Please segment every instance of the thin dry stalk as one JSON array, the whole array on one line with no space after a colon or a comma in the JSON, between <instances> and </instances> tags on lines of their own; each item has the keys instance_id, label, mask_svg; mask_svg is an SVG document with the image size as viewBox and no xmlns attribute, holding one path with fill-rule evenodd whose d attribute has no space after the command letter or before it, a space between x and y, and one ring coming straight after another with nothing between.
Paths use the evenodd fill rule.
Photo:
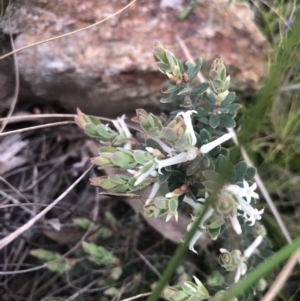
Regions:
<instances>
[{"instance_id":1,"label":"thin dry stalk","mask_svg":"<svg viewBox=\"0 0 300 301\"><path fill-rule=\"evenodd\" d=\"M1 240L0 241L0 250L18 237L33 226L34 224L48 212L53 208L71 191L82 179L90 170L93 166L92 164L71 186L66 190L55 200L50 204L43 210L41 212L31 219L25 224Z\"/></svg>"},{"instance_id":2,"label":"thin dry stalk","mask_svg":"<svg viewBox=\"0 0 300 301\"><path fill-rule=\"evenodd\" d=\"M61 122L51 123L43 125L41 125L25 128L12 131L1 133L0 132L0 137L2 137L19 133L21 133L38 129L44 128L57 126L71 124L75 124L75 122L73 121L63 121Z\"/></svg>"},{"instance_id":3,"label":"thin dry stalk","mask_svg":"<svg viewBox=\"0 0 300 301\"><path fill-rule=\"evenodd\" d=\"M32 115L28 114L29 115L13 116L12 116L8 118L0 118L0 122L5 121L7 121L9 123L14 123L20 121L29 121L37 119L50 118L73 118L78 115L74 114L36 114ZM108 118L91 115L92 116L100 120L101 121L109 122L112 123L112 119ZM140 131L142 130L138 127L131 124L127 123L127 125L130 129L138 131Z\"/></svg>"},{"instance_id":4,"label":"thin dry stalk","mask_svg":"<svg viewBox=\"0 0 300 301\"><path fill-rule=\"evenodd\" d=\"M129 301L144 297L148 296L152 294L152 292L147 292L149 293L144 293L128 298L120 300L121 301Z\"/></svg>"},{"instance_id":5,"label":"thin dry stalk","mask_svg":"<svg viewBox=\"0 0 300 301\"><path fill-rule=\"evenodd\" d=\"M271 301L275 298L282 288L290 275L292 272L298 260L300 255L300 251L298 251L292 256L291 256L286 264L278 275L276 279L270 288L261 301Z\"/></svg>"},{"instance_id":6,"label":"thin dry stalk","mask_svg":"<svg viewBox=\"0 0 300 301\"><path fill-rule=\"evenodd\" d=\"M138 0L133 0L133 1L115 13L110 16L103 19L95 23L80 29L78 29L69 33L64 34L60 35L47 39L34 43L30 45L24 46L12 51L7 53L4 55L0 56L0 60L5 58L13 54L32 47L35 46L48 42L58 39L75 34L82 31L89 29L98 25L110 19L119 14L125 10L137 1Z\"/></svg>"},{"instance_id":7,"label":"thin dry stalk","mask_svg":"<svg viewBox=\"0 0 300 301\"><path fill-rule=\"evenodd\" d=\"M65 300L65 301L69 301L73 300L81 294L87 290L91 287L99 282L99 279L97 279L93 281L83 288L81 289L70 297Z\"/></svg>"}]
</instances>

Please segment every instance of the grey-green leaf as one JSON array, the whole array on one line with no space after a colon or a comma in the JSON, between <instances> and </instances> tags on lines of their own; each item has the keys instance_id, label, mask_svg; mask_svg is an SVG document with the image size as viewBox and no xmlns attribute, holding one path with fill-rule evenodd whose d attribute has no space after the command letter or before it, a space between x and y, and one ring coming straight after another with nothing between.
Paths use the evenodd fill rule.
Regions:
<instances>
[{"instance_id":1,"label":"grey-green leaf","mask_svg":"<svg viewBox=\"0 0 300 301\"><path fill-rule=\"evenodd\" d=\"M191 87L188 87L183 89L178 93L177 94L177 95L181 95L189 93L193 90L192 89Z\"/></svg>"},{"instance_id":2,"label":"grey-green leaf","mask_svg":"<svg viewBox=\"0 0 300 301\"><path fill-rule=\"evenodd\" d=\"M173 93L168 97L166 98L163 98L159 101L162 103L171 103L179 99L179 95L178 97L177 92Z\"/></svg>"},{"instance_id":3,"label":"grey-green leaf","mask_svg":"<svg viewBox=\"0 0 300 301\"><path fill-rule=\"evenodd\" d=\"M209 124L212 128L216 129L215 128L219 126L220 122L219 117L216 115L212 114L213 115L210 115L209 120Z\"/></svg>"},{"instance_id":4,"label":"grey-green leaf","mask_svg":"<svg viewBox=\"0 0 300 301\"><path fill-rule=\"evenodd\" d=\"M204 93L207 89L209 86L210 85L206 82L202 83L198 85L193 88L191 94L194 95L200 95Z\"/></svg>"},{"instance_id":5,"label":"grey-green leaf","mask_svg":"<svg viewBox=\"0 0 300 301\"><path fill-rule=\"evenodd\" d=\"M235 92L229 92L225 99L221 102L221 107L224 107L230 104L235 100L235 96L236 96Z\"/></svg>"},{"instance_id":6,"label":"grey-green leaf","mask_svg":"<svg viewBox=\"0 0 300 301\"><path fill-rule=\"evenodd\" d=\"M248 167L246 172L244 176L244 179L247 181L249 181L253 179L256 173L256 168L252 167Z\"/></svg>"},{"instance_id":7,"label":"grey-green leaf","mask_svg":"<svg viewBox=\"0 0 300 301\"><path fill-rule=\"evenodd\" d=\"M235 165L235 169L236 175L235 182L240 181L242 181L247 170L247 165L245 161L243 161L239 162L239 163Z\"/></svg>"},{"instance_id":8,"label":"grey-green leaf","mask_svg":"<svg viewBox=\"0 0 300 301\"><path fill-rule=\"evenodd\" d=\"M220 115L219 116L220 125L228 128L234 127L236 126L236 122L229 116L224 114Z\"/></svg>"}]
</instances>

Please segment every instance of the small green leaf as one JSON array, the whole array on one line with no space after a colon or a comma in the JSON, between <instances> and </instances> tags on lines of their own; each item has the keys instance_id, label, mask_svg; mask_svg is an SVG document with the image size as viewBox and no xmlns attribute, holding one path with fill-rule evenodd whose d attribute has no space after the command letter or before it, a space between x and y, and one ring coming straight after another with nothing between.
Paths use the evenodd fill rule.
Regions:
<instances>
[{"instance_id":1,"label":"small green leaf","mask_svg":"<svg viewBox=\"0 0 300 301\"><path fill-rule=\"evenodd\" d=\"M228 160L224 155L220 154L217 159L215 163L217 164L215 164L216 170L216 172L220 174L223 170L225 168L229 165L229 161Z\"/></svg>"},{"instance_id":2,"label":"small green leaf","mask_svg":"<svg viewBox=\"0 0 300 301\"><path fill-rule=\"evenodd\" d=\"M179 99L180 96L177 95L177 92L173 93L168 97L166 98L163 98L159 101L162 103L170 103L174 102Z\"/></svg>"},{"instance_id":3,"label":"small green leaf","mask_svg":"<svg viewBox=\"0 0 300 301\"><path fill-rule=\"evenodd\" d=\"M223 147L221 147L220 151L220 155L221 153L224 157L228 158L229 156L229 150Z\"/></svg>"},{"instance_id":4,"label":"small green leaf","mask_svg":"<svg viewBox=\"0 0 300 301\"><path fill-rule=\"evenodd\" d=\"M156 64L159 69L164 73L168 71L170 71L170 66L162 62L157 62Z\"/></svg>"},{"instance_id":5,"label":"small green leaf","mask_svg":"<svg viewBox=\"0 0 300 301\"><path fill-rule=\"evenodd\" d=\"M163 153L164 152L161 146L154 140L150 138L149 137L146 141L146 145L147 147L151 147L155 149L157 149L161 152Z\"/></svg>"},{"instance_id":6,"label":"small green leaf","mask_svg":"<svg viewBox=\"0 0 300 301\"><path fill-rule=\"evenodd\" d=\"M190 176L194 174L200 169L201 163L201 158L197 158L190 162L190 163L187 168L186 173L187 176Z\"/></svg>"},{"instance_id":7,"label":"small green leaf","mask_svg":"<svg viewBox=\"0 0 300 301\"><path fill-rule=\"evenodd\" d=\"M191 282L184 282L181 286L181 287L183 290L184 291L189 295L192 295L197 294L197 289L196 285Z\"/></svg>"},{"instance_id":8,"label":"small green leaf","mask_svg":"<svg viewBox=\"0 0 300 301\"><path fill-rule=\"evenodd\" d=\"M113 153L110 159L111 159L112 163L116 165L121 167L127 164L129 164L133 162L134 160L132 156L124 152L120 151Z\"/></svg>"},{"instance_id":9,"label":"small green leaf","mask_svg":"<svg viewBox=\"0 0 300 301\"><path fill-rule=\"evenodd\" d=\"M214 229L209 228L207 229L209 234L211 238L211 239L215 240L220 234L221 230L221 226L220 228L212 228Z\"/></svg>"},{"instance_id":10,"label":"small green leaf","mask_svg":"<svg viewBox=\"0 0 300 301\"><path fill-rule=\"evenodd\" d=\"M83 242L82 244L84 251L90 255L90 257L88 259L96 264L100 265L109 266L115 264L118 260L117 258L112 255L109 251L102 247L92 243Z\"/></svg>"},{"instance_id":11,"label":"small green leaf","mask_svg":"<svg viewBox=\"0 0 300 301\"><path fill-rule=\"evenodd\" d=\"M178 206L178 202L177 198L171 198L169 201L168 205L169 209L170 212L175 213L177 210Z\"/></svg>"},{"instance_id":12,"label":"small green leaf","mask_svg":"<svg viewBox=\"0 0 300 301\"><path fill-rule=\"evenodd\" d=\"M195 67L191 62L186 62L186 66L188 67L187 73L189 77L189 81L191 82L197 75L199 72L201 68L202 63L202 59L199 59Z\"/></svg>"},{"instance_id":13,"label":"small green leaf","mask_svg":"<svg viewBox=\"0 0 300 301\"><path fill-rule=\"evenodd\" d=\"M173 54L168 50L165 50L165 52L169 65L171 70L173 70L173 68L177 65L177 61Z\"/></svg>"},{"instance_id":14,"label":"small green leaf","mask_svg":"<svg viewBox=\"0 0 300 301\"><path fill-rule=\"evenodd\" d=\"M89 124L84 125L84 129L86 133L87 134L92 137L97 137L95 138L99 137L99 135L96 129L95 125L89 123Z\"/></svg>"},{"instance_id":15,"label":"small green leaf","mask_svg":"<svg viewBox=\"0 0 300 301\"><path fill-rule=\"evenodd\" d=\"M181 95L189 93L193 90L192 89L191 87L187 87L183 89L178 93L177 94L177 95Z\"/></svg>"},{"instance_id":16,"label":"small green leaf","mask_svg":"<svg viewBox=\"0 0 300 301\"><path fill-rule=\"evenodd\" d=\"M71 270L73 266L69 264L66 260L61 260L48 264L47 268L51 271L61 274L65 273L66 272Z\"/></svg>"},{"instance_id":17,"label":"small green leaf","mask_svg":"<svg viewBox=\"0 0 300 301\"><path fill-rule=\"evenodd\" d=\"M122 185L127 183L127 181L123 179L123 178L118 175L111 175L107 178L117 184Z\"/></svg>"},{"instance_id":18,"label":"small green leaf","mask_svg":"<svg viewBox=\"0 0 300 301\"><path fill-rule=\"evenodd\" d=\"M36 257L42 260L49 261L55 260L61 258L61 255L58 253L49 251L42 249L33 249L35 250L31 250L30 253L31 255Z\"/></svg>"},{"instance_id":19,"label":"small green leaf","mask_svg":"<svg viewBox=\"0 0 300 301\"><path fill-rule=\"evenodd\" d=\"M117 222L116 218L115 218L111 212L107 211L105 213L105 218L108 223L113 227L115 227Z\"/></svg>"},{"instance_id":20,"label":"small green leaf","mask_svg":"<svg viewBox=\"0 0 300 301\"><path fill-rule=\"evenodd\" d=\"M101 238L106 238L111 237L113 233L112 232L110 229L103 227L101 227L97 232L97 236Z\"/></svg>"},{"instance_id":21,"label":"small green leaf","mask_svg":"<svg viewBox=\"0 0 300 301\"><path fill-rule=\"evenodd\" d=\"M191 95L201 95L206 91L209 86L209 83L205 82L203 83L202 83L196 86L192 89Z\"/></svg>"},{"instance_id":22,"label":"small green leaf","mask_svg":"<svg viewBox=\"0 0 300 301\"><path fill-rule=\"evenodd\" d=\"M178 60L177 60L179 68L180 68L180 72L183 74L185 70L184 71L184 67L182 61Z\"/></svg>"},{"instance_id":23,"label":"small green leaf","mask_svg":"<svg viewBox=\"0 0 300 301\"><path fill-rule=\"evenodd\" d=\"M90 219L82 217L78 217L73 219L73 223L78 227L84 230L90 229L88 228L92 225L90 224L95 224L93 223L92 223Z\"/></svg>"},{"instance_id":24,"label":"small green leaf","mask_svg":"<svg viewBox=\"0 0 300 301\"><path fill-rule=\"evenodd\" d=\"M147 162L148 158L146 156L144 151L138 150L136 151L135 151L133 156L136 162L141 164L145 164Z\"/></svg>"},{"instance_id":25,"label":"small green leaf","mask_svg":"<svg viewBox=\"0 0 300 301\"><path fill-rule=\"evenodd\" d=\"M219 117L216 115L212 114L213 115L210 115L209 120L209 124L212 128L216 129L215 128L219 126L220 122Z\"/></svg>"},{"instance_id":26,"label":"small green leaf","mask_svg":"<svg viewBox=\"0 0 300 301\"><path fill-rule=\"evenodd\" d=\"M226 107L226 109L227 109L231 112L233 112L238 110L243 107L241 106L243 105L236 103L232 104L231 104Z\"/></svg>"},{"instance_id":27,"label":"small green leaf","mask_svg":"<svg viewBox=\"0 0 300 301\"><path fill-rule=\"evenodd\" d=\"M208 156L204 156L202 159L202 163L205 168L208 168L210 165L210 158L209 160Z\"/></svg>"},{"instance_id":28,"label":"small green leaf","mask_svg":"<svg viewBox=\"0 0 300 301\"><path fill-rule=\"evenodd\" d=\"M206 188L214 191L219 190L222 186L216 182L212 181L204 181L203 184Z\"/></svg>"},{"instance_id":29,"label":"small green leaf","mask_svg":"<svg viewBox=\"0 0 300 301\"><path fill-rule=\"evenodd\" d=\"M209 142L210 140L210 135L208 131L204 129L203 128L200 132L200 135L199 133L202 142L207 141Z\"/></svg>"},{"instance_id":30,"label":"small green leaf","mask_svg":"<svg viewBox=\"0 0 300 301\"><path fill-rule=\"evenodd\" d=\"M247 165L245 161L243 161L239 162L239 163L235 165L235 169L236 175L235 182L240 181L242 181L247 170Z\"/></svg>"},{"instance_id":31,"label":"small green leaf","mask_svg":"<svg viewBox=\"0 0 300 301\"><path fill-rule=\"evenodd\" d=\"M212 85L216 88L214 89L221 90L223 87L223 81L222 81L218 79L214 79L212 83Z\"/></svg>"},{"instance_id":32,"label":"small green leaf","mask_svg":"<svg viewBox=\"0 0 300 301\"><path fill-rule=\"evenodd\" d=\"M207 170L203 171L203 176L208 180L217 182L221 182L222 178L221 177L218 173L212 170Z\"/></svg>"},{"instance_id":33,"label":"small green leaf","mask_svg":"<svg viewBox=\"0 0 300 301\"><path fill-rule=\"evenodd\" d=\"M167 94L176 92L180 90L181 88L181 86L174 85L170 85L168 89L162 92L163 93Z\"/></svg>"},{"instance_id":34,"label":"small green leaf","mask_svg":"<svg viewBox=\"0 0 300 301\"><path fill-rule=\"evenodd\" d=\"M236 122L229 116L224 114L220 114L222 115L219 115L220 125L228 128L234 127L236 126Z\"/></svg>"},{"instance_id":35,"label":"small green leaf","mask_svg":"<svg viewBox=\"0 0 300 301\"><path fill-rule=\"evenodd\" d=\"M109 296L113 297L111 296L116 296L119 292L119 290L118 289L114 287L109 287L111 288L106 289L104 292L105 295Z\"/></svg>"},{"instance_id":36,"label":"small green leaf","mask_svg":"<svg viewBox=\"0 0 300 301\"><path fill-rule=\"evenodd\" d=\"M256 174L256 168L252 167L247 167L247 170L245 174L244 175L244 179L247 181L251 181L254 177Z\"/></svg>"},{"instance_id":37,"label":"small green leaf","mask_svg":"<svg viewBox=\"0 0 300 301\"><path fill-rule=\"evenodd\" d=\"M197 118L201 123L205 124L209 124L209 122L208 118L203 117L201 118Z\"/></svg>"},{"instance_id":38,"label":"small green leaf","mask_svg":"<svg viewBox=\"0 0 300 301\"><path fill-rule=\"evenodd\" d=\"M158 175L158 179L161 184L166 182L166 180L167 182L171 174L172 173L168 171L164 168L160 171L163 173Z\"/></svg>"},{"instance_id":39,"label":"small green leaf","mask_svg":"<svg viewBox=\"0 0 300 301\"><path fill-rule=\"evenodd\" d=\"M197 115L194 117L200 117L200 118L208 116L208 112L205 110L201 108L197 109Z\"/></svg>"},{"instance_id":40,"label":"small green leaf","mask_svg":"<svg viewBox=\"0 0 300 301\"><path fill-rule=\"evenodd\" d=\"M236 96L235 92L229 92L225 99L221 102L221 107L225 107L230 104L234 101Z\"/></svg>"},{"instance_id":41,"label":"small green leaf","mask_svg":"<svg viewBox=\"0 0 300 301\"><path fill-rule=\"evenodd\" d=\"M211 92L207 94L204 94L204 99L208 102L212 103L213 105L216 101L216 97L215 93Z\"/></svg>"},{"instance_id":42,"label":"small green leaf","mask_svg":"<svg viewBox=\"0 0 300 301\"><path fill-rule=\"evenodd\" d=\"M170 128L167 127L163 129L163 134L166 140L170 142L174 142L179 138L174 130Z\"/></svg>"},{"instance_id":43,"label":"small green leaf","mask_svg":"<svg viewBox=\"0 0 300 301\"><path fill-rule=\"evenodd\" d=\"M123 272L122 268L120 267L116 267L112 269L110 273L110 278L112 278L114 280L118 280L122 274Z\"/></svg>"}]
</instances>

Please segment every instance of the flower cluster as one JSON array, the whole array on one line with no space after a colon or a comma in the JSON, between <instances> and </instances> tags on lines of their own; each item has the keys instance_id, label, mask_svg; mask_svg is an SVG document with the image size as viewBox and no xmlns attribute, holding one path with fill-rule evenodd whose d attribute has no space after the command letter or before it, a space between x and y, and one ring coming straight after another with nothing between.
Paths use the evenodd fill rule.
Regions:
<instances>
[{"instance_id":1,"label":"flower cluster","mask_svg":"<svg viewBox=\"0 0 300 301\"><path fill-rule=\"evenodd\" d=\"M240 236L245 227L253 227L265 209L259 210L253 206L259 197L255 191L257 187L253 180L257 169L249 166L243 161L233 165L229 160L229 151L223 147L224 143L233 138L234 134L224 132L225 128L234 127L237 110L241 108L240 104L234 103L235 93L229 91L230 80L222 60L216 59L209 70L210 82L194 83L203 62L200 58L195 66L192 62L181 63L162 43L156 43L153 53L158 69L169 78L169 88L163 92L168 97L160 99L162 103L180 102L181 109L171 113L169 118L152 114L143 109L137 109L133 121L139 124L142 134L136 136L140 143L134 144L134 139L125 122L125 115L112 121L115 131L94 117L85 115L79 109L75 121L89 136L98 139L104 146L100 147L98 156L90 160L101 169L114 168L124 173L97 177L90 179L92 185L120 193L129 193L152 185L151 191L145 203L144 212L147 217L157 217L166 216L166 222L173 218L178 219L180 204L185 203L193 207L193 215L186 231L197 228L189 244L189 249L196 253L195 244L202 234L207 233L214 241L221 233L223 225L229 220L234 231ZM265 234L260 234L243 253L238 250L230 252L222 248L219 263L228 271L236 271L235 283L246 273L248 259L262 242ZM188 282L178 286L170 287L165 291L165 299L170 300L217 300L225 294L222 290L212 297L199 280L195 278L196 284ZM160 191L168 188L168 192L163 195ZM213 92L207 93L209 85Z\"/></svg>"}]
</instances>

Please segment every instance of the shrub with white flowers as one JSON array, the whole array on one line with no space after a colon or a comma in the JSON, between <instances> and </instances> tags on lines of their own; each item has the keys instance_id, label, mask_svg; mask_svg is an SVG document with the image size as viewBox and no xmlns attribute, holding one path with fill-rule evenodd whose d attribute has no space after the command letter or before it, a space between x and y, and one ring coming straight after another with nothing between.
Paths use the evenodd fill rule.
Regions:
<instances>
[{"instance_id":1,"label":"shrub with white flowers","mask_svg":"<svg viewBox=\"0 0 300 301\"><path fill-rule=\"evenodd\" d=\"M226 128L236 127L235 118L241 105L235 102L235 92L229 92L230 78L226 73L226 69L221 59L216 59L211 66L209 82L197 83L197 78L202 62L200 58L195 66L190 62L182 63L162 44L157 42L154 49L154 58L160 71L169 78L169 88L164 92L168 96L159 100L163 103L180 102L180 109L170 113L170 117L153 115L142 109L137 109L133 121L139 124L143 133L135 138L126 125L125 116L112 121L114 128L107 124L103 124L95 117L86 115L79 110L74 121L91 137L98 139L103 145L99 150L99 156L90 160L101 169L109 167L118 169L124 173L90 178L91 184L118 193L129 193L143 189L151 184L152 190L145 203L145 215L149 217L166 216L166 222L173 218L178 219L180 205L184 202L193 207L193 215L187 230L188 232L197 220L199 215L204 215L197 227L197 231L189 243L189 249L196 253L195 244L202 234L207 233L214 241L218 238L225 223L230 222L234 231L241 236L244 227L254 227L256 221L261 219L264 210L258 210L255 205L259 195L255 192L257 185L253 181L257 169L246 165L245 160L234 165L229 160L229 152L224 146L235 134L226 133ZM226 271L235 271L234 282L238 282L246 272L248 259L255 253L262 242L265 234L259 234L248 246L245 251L220 249L219 263ZM168 300L216 300L223 295L224 291L220 291L212 297L196 277L196 284L189 282L165 289L164 297ZM164 196L159 193L162 187L169 190Z\"/></svg>"}]
</instances>

